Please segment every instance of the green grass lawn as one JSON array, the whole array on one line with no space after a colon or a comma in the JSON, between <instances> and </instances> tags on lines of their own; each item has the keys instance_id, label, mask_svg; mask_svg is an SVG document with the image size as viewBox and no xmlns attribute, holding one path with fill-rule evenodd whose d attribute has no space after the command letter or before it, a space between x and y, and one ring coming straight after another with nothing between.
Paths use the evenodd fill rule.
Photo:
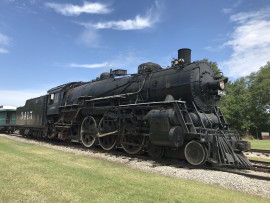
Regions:
<instances>
[{"instance_id":1,"label":"green grass lawn","mask_svg":"<svg viewBox=\"0 0 270 203\"><path fill-rule=\"evenodd\" d=\"M130 169L116 164L90 158L62 152L42 147L24 144L0 137L0 202L231 202L269 202L269 199L263 199L234 191L222 189L217 186L203 184L201 183L176 179L155 174L146 173Z\"/></svg>"},{"instance_id":2,"label":"green grass lawn","mask_svg":"<svg viewBox=\"0 0 270 203\"><path fill-rule=\"evenodd\" d=\"M257 149L270 150L270 140L247 140L251 142L251 148L253 149Z\"/></svg>"}]
</instances>

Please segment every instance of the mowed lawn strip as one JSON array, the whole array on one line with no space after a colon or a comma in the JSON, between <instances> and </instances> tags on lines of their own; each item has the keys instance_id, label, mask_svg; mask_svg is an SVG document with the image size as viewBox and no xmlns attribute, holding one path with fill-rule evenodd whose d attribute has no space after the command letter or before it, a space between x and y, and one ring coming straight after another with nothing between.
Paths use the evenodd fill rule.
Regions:
<instances>
[{"instance_id":1,"label":"mowed lawn strip","mask_svg":"<svg viewBox=\"0 0 270 203\"><path fill-rule=\"evenodd\" d=\"M249 140L247 141L251 142L251 148L254 149L270 150L270 140Z\"/></svg>"},{"instance_id":2,"label":"mowed lawn strip","mask_svg":"<svg viewBox=\"0 0 270 203\"><path fill-rule=\"evenodd\" d=\"M134 170L112 163L108 162L62 152L42 147L20 143L0 137L0 202L103 202L255 202L269 202L269 199L263 199L234 191L222 189L217 186L209 185L191 181L187 181Z\"/></svg>"}]
</instances>

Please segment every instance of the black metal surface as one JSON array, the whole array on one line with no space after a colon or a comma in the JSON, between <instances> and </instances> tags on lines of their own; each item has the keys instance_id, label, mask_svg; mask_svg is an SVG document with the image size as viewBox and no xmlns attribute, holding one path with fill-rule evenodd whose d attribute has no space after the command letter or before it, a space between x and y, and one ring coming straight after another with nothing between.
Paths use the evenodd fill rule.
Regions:
<instances>
[{"instance_id":1,"label":"black metal surface","mask_svg":"<svg viewBox=\"0 0 270 203\"><path fill-rule=\"evenodd\" d=\"M238 132L230 131L221 110L215 104L220 98L220 81L224 80L217 76L211 66L203 61L198 61L191 63L191 49L182 49L178 51L179 60L174 61L173 66L164 69L157 64L148 62L138 66L138 74L125 76L126 71L118 69L109 73L102 73L100 78L89 82L78 82L70 83L50 89L47 95L38 98L27 100L26 105L17 109L16 124L24 129L33 128L25 134L30 134L63 140L75 140L82 141L86 147L94 146L98 141L104 149L111 150L118 144L122 146L127 153L132 154L138 153L143 150L150 150L149 155L160 157L163 153L163 149L171 149L178 153L178 157L184 157L182 149L193 140L197 142L198 146L202 146L205 153L205 157L198 157L200 163L205 161L217 165L250 167L249 161L241 155L241 151L247 150L249 146L246 141L240 141ZM98 128L99 124L104 117L116 126L114 127L105 126ZM90 122L86 122L88 117L97 123L91 127ZM111 136L97 139L93 134L98 135ZM193 152L189 152L190 158ZM39 132L42 127L42 133Z\"/></svg>"},{"instance_id":2,"label":"black metal surface","mask_svg":"<svg viewBox=\"0 0 270 203\"><path fill-rule=\"evenodd\" d=\"M220 97L218 94L209 94L208 90L203 87L209 82L216 81L214 72L210 66L204 62L196 62L188 65L163 69L159 65L151 63L147 63L139 65L139 74L120 78L109 78L98 81L86 83L80 86L74 88L67 92L66 98L63 98L65 104L68 105L76 104L79 102L78 98L82 97L91 96L93 99L111 96L111 98L121 98L122 102L125 102L125 99L133 101L139 100L144 101L164 101L167 95L172 95L176 100L180 99L184 101L190 102L194 101L200 110L210 110L215 104ZM107 99L102 101L103 104L112 102ZM131 94L134 93L141 89L140 94ZM129 94L128 96L124 96L123 94ZM116 95L123 95L120 97Z\"/></svg>"},{"instance_id":3,"label":"black metal surface","mask_svg":"<svg viewBox=\"0 0 270 203\"><path fill-rule=\"evenodd\" d=\"M178 60L181 60L179 61L183 60L183 63L186 64L190 64L191 62L191 49L185 48L181 49L179 49L178 52Z\"/></svg>"},{"instance_id":4,"label":"black metal surface","mask_svg":"<svg viewBox=\"0 0 270 203\"><path fill-rule=\"evenodd\" d=\"M149 120L150 126L150 133L149 138L151 142L155 145L162 146L167 146L175 148L177 148L183 145L184 143L184 131L182 127L180 126L180 122L178 121L175 112L171 109L167 109L169 110L151 110L147 115L147 119Z\"/></svg>"},{"instance_id":5,"label":"black metal surface","mask_svg":"<svg viewBox=\"0 0 270 203\"><path fill-rule=\"evenodd\" d=\"M26 128L30 127L33 128L45 128L47 125L46 109L47 105L47 96L42 96L40 97L31 99L26 101L25 106L23 107L18 107L16 113L16 126Z\"/></svg>"}]
</instances>

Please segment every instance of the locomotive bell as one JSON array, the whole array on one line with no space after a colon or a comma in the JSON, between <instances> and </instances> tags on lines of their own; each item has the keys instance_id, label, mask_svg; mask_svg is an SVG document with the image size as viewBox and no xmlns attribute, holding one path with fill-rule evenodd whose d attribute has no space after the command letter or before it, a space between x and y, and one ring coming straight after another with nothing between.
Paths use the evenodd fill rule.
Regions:
<instances>
[{"instance_id":1,"label":"locomotive bell","mask_svg":"<svg viewBox=\"0 0 270 203\"><path fill-rule=\"evenodd\" d=\"M181 48L183 49L179 49L178 52L178 61L182 62L184 64L190 64L191 62L191 49L185 48Z\"/></svg>"}]
</instances>

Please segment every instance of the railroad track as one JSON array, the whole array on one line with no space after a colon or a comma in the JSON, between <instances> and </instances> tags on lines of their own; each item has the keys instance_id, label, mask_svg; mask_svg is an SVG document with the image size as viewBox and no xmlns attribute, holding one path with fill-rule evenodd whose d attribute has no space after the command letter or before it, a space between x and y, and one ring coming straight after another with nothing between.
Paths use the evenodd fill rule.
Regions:
<instances>
[{"instance_id":1,"label":"railroad track","mask_svg":"<svg viewBox=\"0 0 270 203\"><path fill-rule=\"evenodd\" d=\"M255 164L259 164L263 165L268 166L270 167L270 159L269 162L262 161L252 160L248 160L251 162Z\"/></svg>"},{"instance_id":2,"label":"railroad track","mask_svg":"<svg viewBox=\"0 0 270 203\"><path fill-rule=\"evenodd\" d=\"M270 173L270 162L259 161L255 160L248 160L253 164L254 168L252 168L252 170L257 171L263 172Z\"/></svg>"},{"instance_id":3,"label":"railroad track","mask_svg":"<svg viewBox=\"0 0 270 203\"><path fill-rule=\"evenodd\" d=\"M126 158L130 161L135 160L152 161L153 163L152 167L163 166L171 166L176 168L180 168L191 169L213 170L230 173L240 175L254 179L270 181L270 176L259 175L250 173L252 171L259 172L263 172L270 175L270 167L266 166L262 166L266 162L262 162L250 160L251 162L255 164L253 168L249 169L244 169L222 168L205 165L203 166L194 166L183 160L176 159L172 158L163 158L159 160L154 160L149 157L144 153L132 155L125 153L121 148L117 148L108 154L116 156L121 156ZM26 139L40 141L50 144L54 145L68 147L66 148L78 149L82 151L90 151L96 153L106 153L100 146L95 146L90 149L83 146L78 142L67 142L55 140L38 139L23 137ZM22 137L22 136L18 134L7 135L10 136L15 136Z\"/></svg>"},{"instance_id":4,"label":"railroad track","mask_svg":"<svg viewBox=\"0 0 270 203\"><path fill-rule=\"evenodd\" d=\"M251 152L255 152L259 153L268 154L270 155L270 150L266 150L256 149L252 149L248 151Z\"/></svg>"},{"instance_id":5,"label":"railroad track","mask_svg":"<svg viewBox=\"0 0 270 203\"><path fill-rule=\"evenodd\" d=\"M270 181L270 177L268 176L263 176L254 174L241 172L237 171L229 171L222 169L217 169L217 170L231 173L235 174L240 175L254 179L269 181ZM261 172L263 171L257 170L253 170L253 168L251 168L252 171Z\"/></svg>"}]
</instances>

